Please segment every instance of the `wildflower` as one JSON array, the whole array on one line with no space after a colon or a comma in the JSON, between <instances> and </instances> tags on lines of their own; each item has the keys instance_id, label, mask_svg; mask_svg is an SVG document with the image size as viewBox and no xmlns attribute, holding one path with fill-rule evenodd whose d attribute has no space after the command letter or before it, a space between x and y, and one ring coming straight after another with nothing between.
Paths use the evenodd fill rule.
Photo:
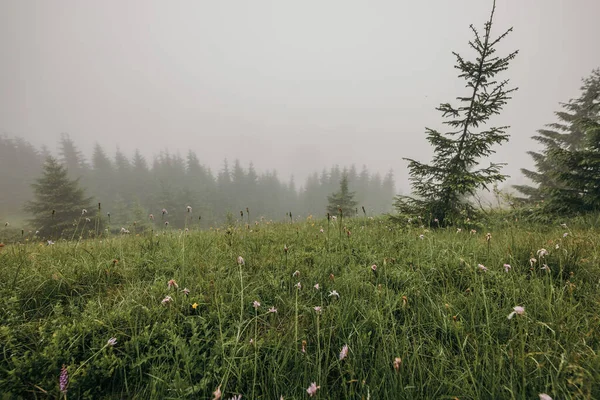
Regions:
<instances>
[{"instance_id":1,"label":"wildflower","mask_svg":"<svg viewBox=\"0 0 600 400\"><path fill-rule=\"evenodd\" d=\"M486 235L486 241L488 241L488 243L491 239L491 233L488 232Z\"/></svg>"},{"instance_id":2,"label":"wildflower","mask_svg":"<svg viewBox=\"0 0 600 400\"><path fill-rule=\"evenodd\" d=\"M268 310L269 313L277 313L277 309L276 308L272 306L272 308L271 306Z\"/></svg>"},{"instance_id":3,"label":"wildflower","mask_svg":"<svg viewBox=\"0 0 600 400\"><path fill-rule=\"evenodd\" d=\"M252 345L254 344L254 340L252 337L249 341L249 344Z\"/></svg>"},{"instance_id":4,"label":"wildflower","mask_svg":"<svg viewBox=\"0 0 600 400\"><path fill-rule=\"evenodd\" d=\"M62 393L66 395L69 382L69 377L67 369L65 365L63 363L61 370L59 381L59 388Z\"/></svg>"},{"instance_id":5,"label":"wildflower","mask_svg":"<svg viewBox=\"0 0 600 400\"><path fill-rule=\"evenodd\" d=\"M330 273L329 277L330 281L334 281L335 277L333 273Z\"/></svg>"},{"instance_id":6,"label":"wildflower","mask_svg":"<svg viewBox=\"0 0 600 400\"><path fill-rule=\"evenodd\" d=\"M537 256L540 258L542 258L548 255L549 254L547 250L543 248L537 251Z\"/></svg>"},{"instance_id":7,"label":"wildflower","mask_svg":"<svg viewBox=\"0 0 600 400\"><path fill-rule=\"evenodd\" d=\"M512 265L507 264L504 264L503 266L506 273L507 271L507 274L512 267L510 266Z\"/></svg>"},{"instance_id":8,"label":"wildflower","mask_svg":"<svg viewBox=\"0 0 600 400\"><path fill-rule=\"evenodd\" d=\"M314 286L315 289L318 290L320 289L320 287L318 283L317 282Z\"/></svg>"},{"instance_id":9,"label":"wildflower","mask_svg":"<svg viewBox=\"0 0 600 400\"><path fill-rule=\"evenodd\" d=\"M338 218L335 216L331 216L332 221L333 220L336 220Z\"/></svg>"},{"instance_id":10,"label":"wildflower","mask_svg":"<svg viewBox=\"0 0 600 400\"><path fill-rule=\"evenodd\" d=\"M555 246L555 249L559 249L560 247L561 246L557 243Z\"/></svg>"},{"instance_id":11,"label":"wildflower","mask_svg":"<svg viewBox=\"0 0 600 400\"><path fill-rule=\"evenodd\" d=\"M314 311L318 314L320 314L322 311L322 307L320 306L317 306L313 307Z\"/></svg>"},{"instance_id":12,"label":"wildflower","mask_svg":"<svg viewBox=\"0 0 600 400\"><path fill-rule=\"evenodd\" d=\"M566 232L563 234L563 238L566 238L568 236L568 232Z\"/></svg>"},{"instance_id":13,"label":"wildflower","mask_svg":"<svg viewBox=\"0 0 600 400\"><path fill-rule=\"evenodd\" d=\"M220 384L213 393L214 399L212 400L220 400L222 396L221 389L220 390L221 386Z\"/></svg>"},{"instance_id":14,"label":"wildflower","mask_svg":"<svg viewBox=\"0 0 600 400\"><path fill-rule=\"evenodd\" d=\"M306 353L306 347L307 343L306 340L303 340L302 343L302 347L301 349L302 353Z\"/></svg>"},{"instance_id":15,"label":"wildflower","mask_svg":"<svg viewBox=\"0 0 600 400\"><path fill-rule=\"evenodd\" d=\"M339 360L341 361L343 360L347 357L348 353L348 346L346 345L344 345L341 350L339 356Z\"/></svg>"},{"instance_id":16,"label":"wildflower","mask_svg":"<svg viewBox=\"0 0 600 400\"><path fill-rule=\"evenodd\" d=\"M424 239L424 235L422 233L420 236L419 234L419 239L423 240Z\"/></svg>"},{"instance_id":17,"label":"wildflower","mask_svg":"<svg viewBox=\"0 0 600 400\"><path fill-rule=\"evenodd\" d=\"M340 297L339 293L335 290L331 290L333 291L330 291L328 295L329 297L334 296L336 296L338 298Z\"/></svg>"},{"instance_id":18,"label":"wildflower","mask_svg":"<svg viewBox=\"0 0 600 400\"><path fill-rule=\"evenodd\" d=\"M293 274L293 275L291 276L296 277L300 275L300 271L298 270L296 270Z\"/></svg>"},{"instance_id":19,"label":"wildflower","mask_svg":"<svg viewBox=\"0 0 600 400\"><path fill-rule=\"evenodd\" d=\"M540 393L539 395L539 399L542 400L553 400L548 394L544 393Z\"/></svg>"},{"instance_id":20,"label":"wildflower","mask_svg":"<svg viewBox=\"0 0 600 400\"><path fill-rule=\"evenodd\" d=\"M435 218L434 221L435 223L439 223L439 219L437 218Z\"/></svg>"},{"instance_id":21,"label":"wildflower","mask_svg":"<svg viewBox=\"0 0 600 400\"><path fill-rule=\"evenodd\" d=\"M560 226L564 228L567 228L567 224L565 223L561 223Z\"/></svg>"},{"instance_id":22,"label":"wildflower","mask_svg":"<svg viewBox=\"0 0 600 400\"><path fill-rule=\"evenodd\" d=\"M239 395L235 395L228 400L241 400L242 396L240 393Z\"/></svg>"},{"instance_id":23,"label":"wildflower","mask_svg":"<svg viewBox=\"0 0 600 400\"><path fill-rule=\"evenodd\" d=\"M529 261L531 266L537 262L536 258L531 257Z\"/></svg>"},{"instance_id":24,"label":"wildflower","mask_svg":"<svg viewBox=\"0 0 600 400\"><path fill-rule=\"evenodd\" d=\"M253 306L256 310L257 309L260 307L261 303L255 300L254 302L253 300Z\"/></svg>"},{"instance_id":25,"label":"wildflower","mask_svg":"<svg viewBox=\"0 0 600 400\"><path fill-rule=\"evenodd\" d=\"M154 215L153 214L149 214L149 219L153 221L154 219Z\"/></svg>"},{"instance_id":26,"label":"wildflower","mask_svg":"<svg viewBox=\"0 0 600 400\"><path fill-rule=\"evenodd\" d=\"M164 224L166 225L164 226L166 226L170 225L169 224L168 220L167 222L166 220Z\"/></svg>"},{"instance_id":27,"label":"wildflower","mask_svg":"<svg viewBox=\"0 0 600 400\"><path fill-rule=\"evenodd\" d=\"M406 306L407 304L407 300L408 302L407 296L402 296L403 306Z\"/></svg>"},{"instance_id":28,"label":"wildflower","mask_svg":"<svg viewBox=\"0 0 600 400\"><path fill-rule=\"evenodd\" d=\"M245 260L240 256L238 256L237 261L238 265L243 265L241 266L245 265Z\"/></svg>"},{"instance_id":29,"label":"wildflower","mask_svg":"<svg viewBox=\"0 0 600 400\"><path fill-rule=\"evenodd\" d=\"M190 213L192 212L192 207L188 205L186 208L187 208L187 212Z\"/></svg>"},{"instance_id":30,"label":"wildflower","mask_svg":"<svg viewBox=\"0 0 600 400\"><path fill-rule=\"evenodd\" d=\"M312 382L310 386L306 390L309 396L311 397L315 395L318 389L320 389L320 386L317 386L315 382Z\"/></svg>"},{"instance_id":31,"label":"wildflower","mask_svg":"<svg viewBox=\"0 0 600 400\"><path fill-rule=\"evenodd\" d=\"M396 357L394 360L393 365L394 369L398 372L400 368L402 361L400 357Z\"/></svg>"},{"instance_id":32,"label":"wildflower","mask_svg":"<svg viewBox=\"0 0 600 400\"><path fill-rule=\"evenodd\" d=\"M54 245L54 241L50 240L47 241L47 245L51 246L49 245Z\"/></svg>"},{"instance_id":33,"label":"wildflower","mask_svg":"<svg viewBox=\"0 0 600 400\"><path fill-rule=\"evenodd\" d=\"M510 313L507 318L510 319L511 319L516 315L523 315L525 311L524 307L520 306L516 306L513 308L513 312Z\"/></svg>"},{"instance_id":34,"label":"wildflower","mask_svg":"<svg viewBox=\"0 0 600 400\"><path fill-rule=\"evenodd\" d=\"M172 279L168 281L168 287L169 289L173 288L173 287L177 289L178 287L178 285L174 279Z\"/></svg>"},{"instance_id":35,"label":"wildflower","mask_svg":"<svg viewBox=\"0 0 600 400\"><path fill-rule=\"evenodd\" d=\"M463 232L462 231L462 229L461 228L457 228L456 234L457 233Z\"/></svg>"},{"instance_id":36,"label":"wildflower","mask_svg":"<svg viewBox=\"0 0 600 400\"><path fill-rule=\"evenodd\" d=\"M324 233L324 229L322 227L320 230L320 233Z\"/></svg>"},{"instance_id":37,"label":"wildflower","mask_svg":"<svg viewBox=\"0 0 600 400\"><path fill-rule=\"evenodd\" d=\"M198 305L197 303L193 303L191 307L195 310L197 309Z\"/></svg>"},{"instance_id":38,"label":"wildflower","mask_svg":"<svg viewBox=\"0 0 600 400\"><path fill-rule=\"evenodd\" d=\"M107 342L107 346L110 346L111 347L116 345L117 343L117 339L115 337L111 337Z\"/></svg>"},{"instance_id":39,"label":"wildflower","mask_svg":"<svg viewBox=\"0 0 600 400\"><path fill-rule=\"evenodd\" d=\"M470 233L472 234L476 234L478 232L474 229L471 229Z\"/></svg>"},{"instance_id":40,"label":"wildflower","mask_svg":"<svg viewBox=\"0 0 600 400\"><path fill-rule=\"evenodd\" d=\"M371 266L371 270L375 272L377 270L377 266L378 265L374 264Z\"/></svg>"},{"instance_id":41,"label":"wildflower","mask_svg":"<svg viewBox=\"0 0 600 400\"><path fill-rule=\"evenodd\" d=\"M5 225L3 226L8 227L10 225L9 222L5 222Z\"/></svg>"},{"instance_id":42,"label":"wildflower","mask_svg":"<svg viewBox=\"0 0 600 400\"><path fill-rule=\"evenodd\" d=\"M547 264L543 264L543 267L542 265L541 270L545 270L549 272L550 272L550 268Z\"/></svg>"},{"instance_id":43,"label":"wildflower","mask_svg":"<svg viewBox=\"0 0 600 400\"><path fill-rule=\"evenodd\" d=\"M168 214L167 210L164 208L162 210L162 215L165 216L163 215Z\"/></svg>"},{"instance_id":44,"label":"wildflower","mask_svg":"<svg viewBox=\"0 0 600 400\"><path fill-rule=\"evenodd\" d=\"M294 287L300 290L302 287L301 283L299 281Z\"/></svg>"},{"instance_id":45,"label":"wildflower","mask_svg":"<svg viewBox=\"0 0 600 400\"><path fill-rule=\"evenodd\" d=\"M161 302L161 304L165 305L166 304L170 303L172 300L171 296L166 296Z\"/></svg>"},{"instance_id":46,"label":"wildflower","mask_svg":"<svg viewBox=\"0 0 600 400\"><path fill-rule=\"evenodd\" d=\"M188 294L189 296L190 290L186 288L184 288L182 292L185 293L183 294L187 296Z\"/></svg>"},{"instance_id":47,"label":"wildflower","mask_svg":"<svg viewBox=\"0 0 600 400\"><path fill-rule=\"evenodd\" d=\"M91 222L90 218L85 218L85 222Z\"/></svg>"},{"instance_id":48,"label":"wildflower","mask_svg":"<svg viewBox=\"0 0 600 400\"><path fill-rule=\"evenodd\" d=\"M484 272L487 272L488 270L489 269L482 264L478 264L478 269Z\"/></svg>"},{"instance_id":49,"label":"wildflower","mask_svg":"<svg viewBox=\"0 0 600 400\"><path fill-rule=\"evenodd\" d=\"M284 253L287 253L288 252L288 248L287 245L284 245Z\"/></svg>"},{"instance_id":50,"label":"wildflower","mask_svg":"<svg viewBox=\"0 0 600 400\"><path fill-rule=\"evenodd\" d=\"M82 210L82 215L83 215L87 214L87 210L85 209Z\"/></svg>"}]
</instances>

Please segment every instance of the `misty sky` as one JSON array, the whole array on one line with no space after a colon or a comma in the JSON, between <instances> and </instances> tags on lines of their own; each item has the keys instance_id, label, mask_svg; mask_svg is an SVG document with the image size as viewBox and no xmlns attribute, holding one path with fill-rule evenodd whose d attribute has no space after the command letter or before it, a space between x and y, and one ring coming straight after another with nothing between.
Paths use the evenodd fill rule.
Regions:
<instances>
[{"instance_id":1,"label":"misty sky","mask_svg":"<svg viewBox=\"0 0 600 400\"><path fill-rule=\"evenodd\" d=\"M47 144L54 152L61 132L67 132L88 156L96 141L112 154L117 146L130 155L138 147L149 158L165 147L172 152L194 149L203 162L217 172L225 157L253 163L259 171L275 167L286 180L292 172L300 186L307 173L333 165L366 164L370 170L384 172L393 167L400 190L408 190L405 156L428 162L432 150L425 138L424 127L443 128L440 114L433 108L466 93L454 67L453 49L471 57L466 42L471 39L469 24L482 28L491 8L491 1L478 0L302 1L172 1L0 0L0 134L23 137L36 145ZM529 137L552 119L559 102L577 96L581 78L600 66L600 0L498 0L495 34L514 25L514 32L501 44L499 56L518 48L521 53L504 76L520 89L494 124L510 124L511 142L499 148L496 160L510 163L503 171L517 179L519 168L532 166L526 151L537 147Z\"/></svg>"}]
</instances>

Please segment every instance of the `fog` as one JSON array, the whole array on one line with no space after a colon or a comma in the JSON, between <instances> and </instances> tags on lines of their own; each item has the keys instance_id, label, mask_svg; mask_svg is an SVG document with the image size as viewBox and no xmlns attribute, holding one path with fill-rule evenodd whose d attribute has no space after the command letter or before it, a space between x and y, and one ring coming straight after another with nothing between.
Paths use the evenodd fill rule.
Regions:
<instances>
[{"instance_id":1,"label":"fog","mask_svg":"<svg viewBox=\"0 0 600 400\"><path fill-rule=\"evenodd\" d=\"M276 169L284 180L293 173L300 186L309 173L334 165L366 164L371 171L394 171L397 191L409 192L404 156L429 161L433 151L425 139L425 127L444 129L436 106L466 93L454 67L453 50L468 55L469 23L482 28L491 8L491 1L474 0L396 1L210 1L40 1L4 0L0 4L0 47L2 54L0 81L0 133L22 137L37 146L44 144L55 152L61 133L68 133L89 158L96 141L111 153L118 147L130 157L137 147L149 159L165 148L174 153L194 149L203 163L218 171L224 159L239 159L244 166L252 161L258 171ZM504 76L520 89L493 124L510 125L511 142L499 148L494 160L509 163L503 171L519 182L519 168L533 166L525 151L537 148L530 136L552 119L560 103L577 95L580 79L600 65L598 49L600 2L596 0L503 0L498 2L494 29L497 34L513 25L515 31L501 44L500 55L519 48L520 53Z\"/></svg>"}]
</instances>

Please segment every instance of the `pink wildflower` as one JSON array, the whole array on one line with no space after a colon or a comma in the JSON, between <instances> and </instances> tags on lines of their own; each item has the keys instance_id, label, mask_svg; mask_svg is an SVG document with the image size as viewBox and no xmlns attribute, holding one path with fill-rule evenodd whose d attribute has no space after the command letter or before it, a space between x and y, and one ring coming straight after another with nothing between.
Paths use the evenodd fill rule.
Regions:
<instances>
[{"instance_id":1,"label":"pink wildflower","mask_svg":"<svg viewBox=\"0 0 600 400\"><path fill-rule=\"evenodd\" d=\"M173 287L177 289L178 287L178 285L174 279L172 279L168 281L168 287L169 289L173 288Z\"/></svg>"},{"instance_id":2,"label":"pink wildflower","mask_svg":"<svg viewBox=\"0 0 600 400\"><path fill-rule=\"evenodd\" d=\"M185 288L184 288L182 292L186 295L189 295L190 291L189 289Z\"/></svg>"},{"instance_id":3,"label":"pink wildflower","mask_svg":"<svg viewBox=\"0 0 600 400\"><path fill-rule=\"evenodd\" d=\"M540 395L539 393L539 399L542 400L554 400L549 395L545 393L541 393Z\"/></svg>"},{"instance_id":4,"label":"pink wildflower","mask_svg":"<svg viewBox=\"0 0 600 400\"><path fill-rule=\"evenodd\" d=\"M213 393L214 399L212 400L220 400L222 396L221 389L220 390L221 386L220 384Z\"/></svg>"},{"instance_id":5,"label":"pink wildflower","mask_svg":"<svg viewBox=\"0 0 600 400\"><path fill-rule=\"evenodd\" d=\"M111 347L116 345L117 343L117 339L115 337L111 337L107 342L107 346L110 346Z\"/></svg>"},{"instance_id":6,"label":"pink wildflower","mask_svg":"<svg viewBox=\"0 0 600 400\"><path fill-rule=\"evenodd\" d=\"M375 272L377 270L377 266L378 265L374 264L371 266L371 270Z\"/></svg>"},{"instance_id":7,"label":"pink wildflower","mask_svg":"<svg viewBox=\"0 0 600 400\"><path fill-rule=\"evenodd\" d=\"M268 310L269 313L277 313L277 309L274 307L270 307Z\"/></svg>"},{"instance_id":8,"label":"pink wildflower","mask_svg":"<svg viewBox=\"0 0 600 400\"><path fill-rule=\"evenodd\" d=\"M311 397L315 395L318 389L320 389L320 386L317 386L315 382L312 382L310 386L306 390L309 396Z\"/></svg>"},{"instance_id":9,"label":"pink wildflower","mask_svg":"<svg viewBox=\"0 0 600 400\"><path fill-rule=\"evenodd\" d=\"M339 356L339 360L341 361L343 360L347 357L348 353L348 346L346 345L344 345L341 350Z\"/></svg>"},{"instance_id":10,"label":"pink wildflower","mask_svg":"<svg viewBox=\"0 0 600 400\"><path fill-rule=\"evenodd\" d=\"M245 265L245 260L240 256L238 256L237 261L238 265Z\"/></svg>"},{"instance_id":11,"label":"pink wildflower","mask_svg":"<svg viewBox=\"0 0 600 400\"><path fill-rule=\"evenodd\" d=\"M69 377L67 369L65 365L63 364L62 366L60 375L59 380L59 388L62 393L66 395L69 382Z\"/></svg>"},{"instance_id":12,"label":"pink wildflower","mask_svg":"<svg viewBox=\"0 0 600 400\"><path fill-rule=\"evenodd\" d=\"M318 314L320 314L322 311L322 307L320 306L317 306L313 307L315 312Z\"/></svg>"},{"instance_id":13,"label":"pink wildflower","mask_svg":"<svg viewBox=\"0 0 600 400\"><path fill-rule=\"evenodd\" d=\"M507 318L510 319L511 319L516 315L523 315L525 311L524 307L520 306L516 306L513 308L513 312L510 313Z\"/></svg>"},{"instance_id":14,"label":"pink wildflower","mask_svg":"<svg viewBox=\"0 0 600 400\"><path fill-rule=\"evenodd\" d=\"M260 302L259 302L255 300L253 303L253 307L256 309L257 309L261 306Z\"/></svg>"},{"instance_id":15,"label":"pink wildflower","mask_svg":"<svg viewBox=\"0 0 600 400\"><path fill-rule=\"evenodd\" d=\"M396 357L394 360L393 365L394 369L398 372L400 368L402 361L400 357Z\"/></svg>"},{"instance_id":16,"label":"pink wildflower","mask_svg":"<svg viewBox=\"0 0 600 400\"><path fill-rule=\"evenodd\" d=\"M165 305L166 304L170 303L172 300L171 296L166 296L161 302L161 304Z\"/></svg>"},{"instance_id":17,"label":"pink wildflower","mask_svg":"<svg viewBox=\"0 0 600 400\"><path fill-rule=\"evenodd\" d=\"M301 283L299 282L295 285L295 289L296 288L300 290L302 287Z\"/></svg>"},{"instance_id":18,"label":"pink wildflower","mask_svg":"<svg viewBox=\"0 0 600 400\"><path fill-rule=\"evenodd\" d=\"M488 270L489 269L482 264L478 264L478 269L484 272L487 272Z\"/></svg>"},{"instance_id":19,"label":"pink wildflower","mask_svg":"<svg viewBox=\"0 0 600 400\"><path fill-rule=\"evenodd\" d=\"M508 273L511 268L512 268L510 264L505 264L503 265L505 272L507 272Z\"/></svg>"},{"instance_id":20,"label":"pink wildflower","mask_svg":"<svg viewBox=\"0 0 600 400\"><path fill-rule=\"evenodd\" d=\"M315 289L318 290L320 289L320 287L318 283L317 282L314 286Z\"/></svg>"}]
</instances>

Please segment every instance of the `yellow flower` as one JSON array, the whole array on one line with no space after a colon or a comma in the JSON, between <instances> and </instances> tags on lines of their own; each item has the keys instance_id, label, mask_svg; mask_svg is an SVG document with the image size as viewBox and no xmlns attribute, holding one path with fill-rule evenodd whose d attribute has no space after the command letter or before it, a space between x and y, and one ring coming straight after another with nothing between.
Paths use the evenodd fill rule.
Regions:
<instances>
[{"instance_id":1,"label":"yellow flower","mask_svg":"<svg viewBox=\"0 0 600 400\"><path fill-rule=\"evenodd\" d=\"M192 308L195 310L197 308L198 304L197 303L193 303L195 304L192 304Z\"/></svg>"}]
</instances>

